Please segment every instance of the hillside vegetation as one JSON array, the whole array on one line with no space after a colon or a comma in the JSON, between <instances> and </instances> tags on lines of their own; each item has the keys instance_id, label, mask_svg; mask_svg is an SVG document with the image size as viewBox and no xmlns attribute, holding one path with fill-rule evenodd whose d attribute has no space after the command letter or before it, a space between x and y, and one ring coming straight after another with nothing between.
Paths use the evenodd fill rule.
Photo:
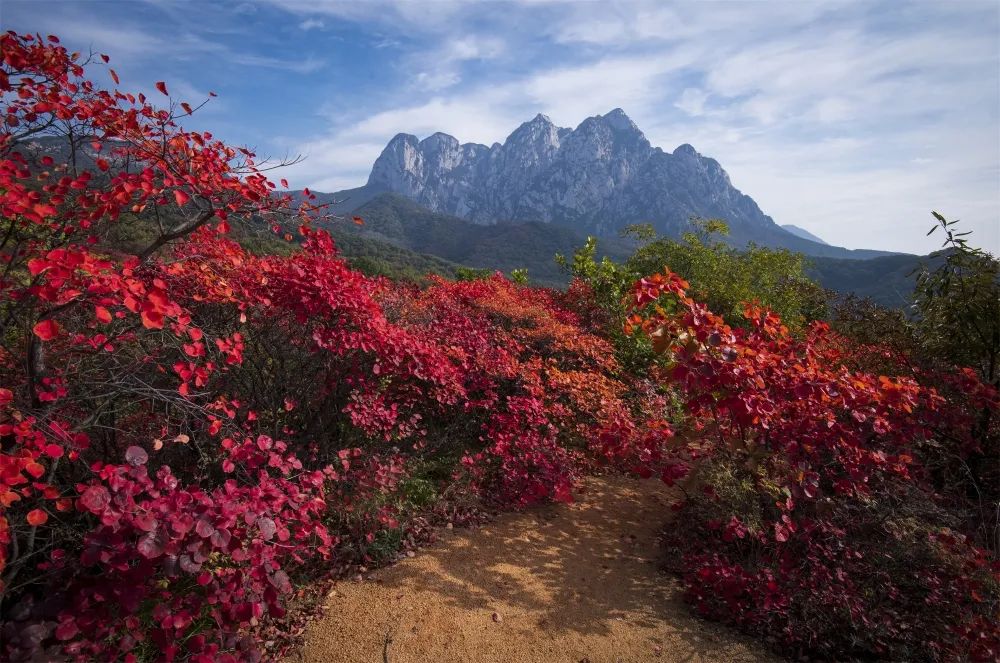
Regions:
<instances>
[{"instance_id":1,"label":"hillside vegetation","mask_svg":"<svg viewBox=\"0 0 1000 663\"><path fill-rule=\"evenodd\" d=\"M480 225L455 217L432 211L401 195L368 187L336 195L318 194L316 200L329 205L328 210L346 218L327 225L346 257L362 256L376 258L383 262L380 273L411 278L416 264L426 265L427 272L446 273L442 266L410 254L414 252L470 267L508 272L514 269L527 269L530 281L539 285L563 287L570 281L567 272L558 268L551 258L556 254L569 255L586 241L586 237L571 228L551 223L526 222ZM806 275L828 290L871 299L883 307L900 308L908 304L915 286L915 272L927 258L905 254L885 255L860 253L860 257L844 258L808 255L806 265ZM626 231L621 236L599 237L597 247L599 254L620 263L629 258L637 248L637 239ZM736 240L727 233L712 238L738 251L767 249L767 246L746 245L746 239ZM354 215L364 219L364 226L358 226L346 220ZM388 249L385 242L407 250L403 251ZM695 231L697 224L689 224L688 233ZM675 240L684 238L680 237L660 237Z\"/></svg>"},{"instance_id":2,"label":"hillside vegetation","mask_svg":"<svg viewBox=\"0 0 1000 663\"><path fill-rule=\"evenodd\" d=\"M325 218L321 200L278 195L253 153L181 126L195 110L156 82L158 102L96 84L55 36L0 34L0 258L0 659L234 662L283 659L329 579L390 562L429 539L435 526L474 524L501 510L572 499L580 478L593 471L655 477L678 489L662 551L695 614L733 626L789 657L836 660L993 661L1000 652L1000 475L1000 274L996 258L968 245L952 221L936 217L948 251L917 275L913 318L856 299L834 300L808 279L803 257L782 249L734 250L716 237L725 228L710 221L678 240L635 228L620 262L602 258L594 240L533 234L532 226L457 226L422 216L395 197L368 200L362 231ZM565 290L526 285L526 275L477 273L479 250L524 268L526 257L559 251L571 282ZM377 275L386 255L446 273L410 281L367 275L343 258L329 229L347 247L358 237L388 242L375 256L356 246L355 265ZM88 169L29 147L41 135L93 151ZM453 249L444 262L420 255L425 237ZM667 519L666 509L643 524L657 532ZM118 76L94 60L86 72Z\"/></svg>"},{"instance_id":3,"label":"hillside vegetation","mask_svg":"<svg viewBox=\"0 0 1000 663\"><path fill-rule=\"evenodd\" d=\"M365 220L361 226L337 221L327 226L334 238L346 247L363 244L359 240L382 240L416 253L429 254L463 266L508 272L515 269L526 269L533 283L550 286L566 286L569 276L554 263L553 255L571 251L585 240L584 236L567 228L541 223L517 223L477 225L458 218L433 212L400 195L387 193L378 196L355 209L351 214ZM605 255L617 260L626 258L634 248L631 242L613 239L601 245ZM352 255L350 248L345 248L345 255Z\"/></svg>"}]
</instances>

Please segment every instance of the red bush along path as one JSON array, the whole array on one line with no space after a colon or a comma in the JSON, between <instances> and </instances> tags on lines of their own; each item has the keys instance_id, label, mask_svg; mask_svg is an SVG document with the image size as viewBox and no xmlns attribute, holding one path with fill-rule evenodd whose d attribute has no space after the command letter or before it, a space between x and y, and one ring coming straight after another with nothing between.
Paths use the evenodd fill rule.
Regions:
<instances>
[{"instance_id":1,"label":"red bush along path","mask_svg":"<svg viewBox=\"0 0 1000 663\"><path fill-rule=\"evenodd\" d=\"M347 560L367 560L384 537L409 536L401 518L413 487L404 486L415 464L434 462L445 468L433 491L463 490L495 505L527 505L544 498L569 499L572 481L586 465L586 451L605 416L626 417L625 391L604 341L584 331L550 294L495 278L473 283L437 282L424 291L362 276L339 259L330 236L307 223L314 207L277 196L252 154L180 126L196 109L170 98L166 83L155 84L165 109L140 95L104 90L86 76L103 68L66 51L56 38L5 33L2 38L0 173L2 275L0 279L0 595L3 609L2 656L11 660L61 655L77 659L240 661L281 655L263 644L274 637L295 579ZM288 256L254 256L229 237L231 224L273 225L276 233L297 216L302 247ZM114 238L123 226L148 240L134 255L121 252Z\"/></svg>"},{"instance_id":2,"label":"red bush along path","mask_svg":"<svg viewBox=\"0 0 1000 663\"><path fill-rule=\"evenodd\" d=\"M952 401L912 378L878 375L857 369L872 348L857 347L817 322L801 337L792 336L773 313L747 305L748 329L735 329L686 294L687 283L670 271L640 280L632 290L629 332L644 331L669 361L661 376L682 394L685 416L667 456L646 455L643 471L657 470L669 484L679 480L688 492L667 544L684 557L681 567L690 601L701 614L743 627L792 652L840 659L882 657L897 660L995 660L1000 650L1000 564L949 527L927 525L934 501L941 499L918 461L924 447L948 443L965 455L978 448L974 423L983 408L1000 409L997 393L968 370L960 371ZM642 447L637 442L664 429L658 423L645 431L608 430L606 436L632 454Z\"/></svg>"}]
</instances>

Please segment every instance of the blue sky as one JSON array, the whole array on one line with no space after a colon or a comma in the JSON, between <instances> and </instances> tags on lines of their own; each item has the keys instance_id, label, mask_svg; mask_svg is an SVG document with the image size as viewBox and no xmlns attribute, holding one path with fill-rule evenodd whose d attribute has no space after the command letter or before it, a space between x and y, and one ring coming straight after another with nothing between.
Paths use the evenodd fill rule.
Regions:
<instances>
[{"instance_id":1,"label":"blue sky","mask_svg":"<svg viewBox=\"0 0 1000 663\"><path fill-rule=\"evenodd\" d=\"M1 0L0 21L4 29L58 34L70 48L107 53L122 79L122 90L151 91L156 80L166 81L177 100L200 101L211 89L220 95L191 121L234 143L250 145L273 157L302 154L308 158L283 173L294 186L333 191L362 184L382 147L398 131L425 136L441 129L464 142L501 142L517 125L542 111L560 125L574 127L587 117L622 106L654 144L669 150L686 141L722 163L735 183L779 223L794 223L837 245L926 253L938 244L922 237L931 224L930 209L962 219L978 244L1000 255L1000 4L993 2L548 2L333 2L286 0L239 2Z\"/></svg>"}]
</instances>

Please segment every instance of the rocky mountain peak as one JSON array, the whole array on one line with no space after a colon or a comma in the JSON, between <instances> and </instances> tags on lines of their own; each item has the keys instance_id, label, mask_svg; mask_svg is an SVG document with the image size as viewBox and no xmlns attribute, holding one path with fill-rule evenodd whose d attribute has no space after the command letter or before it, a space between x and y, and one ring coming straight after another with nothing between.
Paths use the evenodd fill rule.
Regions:
<instances>
[{"instance_id":1,"label":"rocky mountain peak","mask_svg":"<svg viewBox=\"0 0 1000 663\"><path fill-rule=\"evenodd\" d=\"M541 113L538 113L533 119L526 124L538 125L542 126L549 125L553 125L552 121L548 116Z\"/></svg>"},{"instance_id":2,"label":"rocky mountain peak","mask_svg":"<svg viewBox=\"0 0 1000 663\"><path fill-rule=\"evenodd\" d=\"M502 144L489 147L469 143L463 144L448 134L436 133L421 141L407 134L396 135L375 163L368 183L406 196L431 209L485 224L503 221L543 221L572 226L587 233L612 234L627 223L652 222L662 234L676 235L686 230L690 216L727 218L736 241L761 235L751 229L786 234L747 197L734 188L722 167L715 161L699 154L690 144L682 144L671 153L652 147L640 129L620 107L586 119L574 129L558 127L542 113L517 127Z\"/></svg>"},{"instance_id":3,"label":"rocky mountain peak","mask_svg":"<svg viewBox=\"0 0 1000 663\"><path fill-rule=\"evenodd\" d=\"M622 108L615 108L602 116L603 121L617 131L642 134L637 126L625 112Z\"/></svg>"},{"instance_id":4,"label":"rocky mountain peak","mask_svg":"<svg viewBox=\"0 0 1000 663\"><path fill-rule=\"evenodd\" d=\"M391 139L384 150L397 150L407 145L413 146L417 146L420 141L415 135L404 133L398 133Z\"/></svg>"},{"instance_id":5,"label":"rocky mountain peak","mask_svg":"<svg viewBox=\"0 0 1000 663\"><path fill-rule=\"evenodd\" d=\"M686 143L679 146L674 150L673 154L674 156L693 157L700 157L701 155L696 151L694 147Z\"/></svg>"},{"instance_id":6,"label":"rocky mountain peak","mask_svg":"<svg viewBox=\"0 0 1000 663\"><path fill-rule=\"evenodd\" d=\"M560 129L554 125L548 117L540 113L531 120L522 124L510 134L504 143L504 147L533 143L558 147Z\"/></svg>"},{"instance_id":7,"label":"rocky mountain peak","mask_svg":"<svg viewBox=\"0 0 1000 663\"><path fill-rule=\"evenodd\" d=\"M415 135L399 133L390 140L373 166L368 183L382 185L391 190L410 195L405 191L412 191L423 169L423 157L420 151L420 142Z\"/></svg>"},{"instance_id":8,"label":"rocky mountain peak","mask_svg":"<svg viewBox=\"0 0 1000 663\"><path fill-rule=\"evenodd\" d=\"M438 151L449 149L457 149L459 146L459 141L451 135L440 132L435 133L419 142L420 149L426 152L431 150Z\"/></svg>"}]
</instances>

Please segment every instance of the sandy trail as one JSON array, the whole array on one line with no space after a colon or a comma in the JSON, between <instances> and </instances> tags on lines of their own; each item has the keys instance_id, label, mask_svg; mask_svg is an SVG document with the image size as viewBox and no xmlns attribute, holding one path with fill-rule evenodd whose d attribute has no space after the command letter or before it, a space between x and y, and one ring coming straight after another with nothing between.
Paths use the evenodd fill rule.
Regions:
<instances>
[{"instance_id":1,"label":"sandy trail","mask_svg":"<svg viewBox=\"0 0 1000 663\"><path fill-rule=\"evenodd\" d=\"M311 626L304 649L291 660L313 662L413 663L418 662L513 662L626 663L636 661L768 661L776 659L757 645L726 630L693 617L682 602L678 583L657 570L656 526L668 515L669 496L662 483L617 477L588 478L578 501L571 505L551 505L523 513L504 515L484 528L444 532L442 540L411 558L374 573L366 581L337 583L329 597L326 615Z\"/></svg>"}]
</instances>

